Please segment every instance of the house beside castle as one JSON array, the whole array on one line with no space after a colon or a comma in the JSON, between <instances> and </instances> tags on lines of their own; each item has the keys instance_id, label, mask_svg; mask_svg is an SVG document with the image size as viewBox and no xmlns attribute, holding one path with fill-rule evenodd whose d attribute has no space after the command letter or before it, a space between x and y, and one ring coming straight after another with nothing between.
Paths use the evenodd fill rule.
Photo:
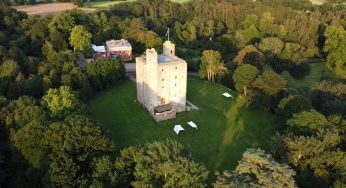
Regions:
<instances>
[{"instance_id":1,"label":"house beside castle","mask_svg":"<svg viewBox=\"0 0 346 188\"><path fill-rule=\"evenodd\" d=\"M158 55L158 54L154 48L146 50L146 54L136 58L136 71L137 93L137 99L150 113L154 117L156 121L160 121L175 118L176 112L180 112L186 110L186 100L187 78L187 65L186 61L180 58L175 55L175 45L170 41L166 41L163 45L163 54Z\"/></svg>"},{"instance_id":2,"label":"house beside castle","mask_svg":"<svg viewBox=\"0 0 346 188\"><path fill-rule=\"evenodd\" d=\"M98 46L94 45L92 45L92 49L96 52L95 53L93 57L94 61L95 61L101 58L112 58L117 59L121 61L131 61L132 59L132 47L128 40L122 39L120 40L108 40L105 45Z\"/></svg>"}]
</instances>

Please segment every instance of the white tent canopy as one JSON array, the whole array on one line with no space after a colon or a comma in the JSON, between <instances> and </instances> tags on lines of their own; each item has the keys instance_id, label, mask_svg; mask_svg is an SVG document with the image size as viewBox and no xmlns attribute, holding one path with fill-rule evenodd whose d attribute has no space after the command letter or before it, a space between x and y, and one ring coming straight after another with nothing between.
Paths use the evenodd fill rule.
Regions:
<instances>
[{"instance_id":1,"label":"white tent canopy","mask_svg":"<svg viewBox=\"0 0 346 188\"><path fill-rule=\"evenodd\" d=\"M182 126L180 125L175 125L174 130L178 136L179 132L184 130Z\"/></svg>"},{"instance_id":2,"label":"white tent canopy","mask_svg":"<svg viewBox=\"0 0 346 188\"><path fill-rule=\"evenodd\" d=\"M193 128L194 128L198 129L197 125L192 121L188 122L188 124L192 127Z\"/></svg>"},{"instance_id":3,"label":"white tent canopy","mask_svg":"<svg viewBox=\"0 0 346 188\"><path fill-rule=\"evenodd\" d=\"M234 99L234 97L230 94L226 92L222 94L224 96L228 98L230 98L230 97Z\"/></svg>"}]
</instances>

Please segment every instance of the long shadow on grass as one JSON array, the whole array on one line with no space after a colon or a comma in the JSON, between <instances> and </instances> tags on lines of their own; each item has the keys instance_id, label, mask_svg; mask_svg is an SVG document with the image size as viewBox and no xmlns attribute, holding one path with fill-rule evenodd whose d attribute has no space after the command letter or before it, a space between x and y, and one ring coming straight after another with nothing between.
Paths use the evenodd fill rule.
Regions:
<instances>
[{"instance_id":1,"label":"long shadow on grass","mask_svg":"<svg viewBox=\"0 0 346 188\"><path fill-rule=\"evenodd\" d=\"M226 123L223 135L221 139L215 164L214 169L215 170L234 169L241 158L243 153L246 149L251 147L255 148L259 147L263 149L268 149L268 143L267 139L275 132L275 127L269 125L272 119L264 113L252 111L252 110L247 108L245 98L237 97L236 101L229 109L224 111L223 115L224 115L226 119Z\"/></svg>"}]
</instances>

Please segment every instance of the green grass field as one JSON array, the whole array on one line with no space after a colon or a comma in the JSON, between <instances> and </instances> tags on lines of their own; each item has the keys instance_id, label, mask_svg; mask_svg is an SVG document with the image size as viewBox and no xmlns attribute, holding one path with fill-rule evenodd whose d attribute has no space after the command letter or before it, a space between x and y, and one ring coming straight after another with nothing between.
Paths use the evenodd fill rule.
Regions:
<instances>
[{"instance_id":1,"label":"green grass field","mask_svg":"<svg viewBox=\"0 0 346 188\"><path fill-rule=\"evenodd\" d=\"M114 1L104 0L100 0L98 1L92 1L84 3L84 7L94 8L98 8L102 9L105 8L109 8L111 6L122 3L137 1L135 0L130 0Z\"/></svg>"},{"instance_id":2,"label":"green grass field","mask_svg":"<svg viewBox=\"0 0 346 188\"><path fill-rule=\"evenodd\" d=\"M118 1L102 0L98 0L96 1L92 1L84 3L84 7L92 8L105 9L110 7L111 6L122 3L138 1L136 0L122 0ZM192 1L190 0L171 0L172 2L179 3L184 3Z\"/></svg>"},{"instance_id":3,"label":"green grass field","mask_svg":"<svg viewBox=\"0 0 346 188\"><path fill-rule=\"evenodd\" d=\"M221 170L234 168L245 149L251 147L267 149L270 147L270 139L275 133L277 129L275 122L274 117L269 114L251 110L247 108L244 98L238 97L232 100L225 98L220 94L227 91L237 97L237 94L221 85L198 80L190 79L188 82L188 100L199 107L201 110L179 113L176 119L162 122L156 123L140 105L136 102L136 88L134 82L128 81L98 94L88 104L92 118L97 120L108 130L110 135L113 139L117 150L130 146L139 145L156 140L164 140L168 138L176 140L189 148L195 160L206 165L213 177L214 170ZM186 129L177 136L173 130L174 125L180 124ZM187 122L193 120L198 126L198 131L188 126Z\"/></svg>"},{"instance_id":4,"label":"green grass field","mask_svg":"<svg viewBox=\"0 0 346 188\"><path fill-rule=\"evenodd\" d=\"M172 2L177 3L184 3L192 1L193 0L171 0Z\"/></svg>"}]
</instances>

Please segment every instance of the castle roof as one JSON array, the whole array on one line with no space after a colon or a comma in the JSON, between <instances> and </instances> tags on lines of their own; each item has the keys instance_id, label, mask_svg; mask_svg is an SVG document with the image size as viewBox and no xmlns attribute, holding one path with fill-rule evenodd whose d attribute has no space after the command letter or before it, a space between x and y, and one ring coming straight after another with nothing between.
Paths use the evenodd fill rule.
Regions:
<instances>
[{"instance_id":1,"label":"castle roof","mask_svg":"<svg viewBox=\"0 0 346 188\"><path fill-rule=\"evenodd\" d=\"M171 57L173 56L168 56L161 54L162 55L158 55L158 63L163 63L175 61L179 60L179 58L175 56Z\"/></svg>"}]
</instances>

